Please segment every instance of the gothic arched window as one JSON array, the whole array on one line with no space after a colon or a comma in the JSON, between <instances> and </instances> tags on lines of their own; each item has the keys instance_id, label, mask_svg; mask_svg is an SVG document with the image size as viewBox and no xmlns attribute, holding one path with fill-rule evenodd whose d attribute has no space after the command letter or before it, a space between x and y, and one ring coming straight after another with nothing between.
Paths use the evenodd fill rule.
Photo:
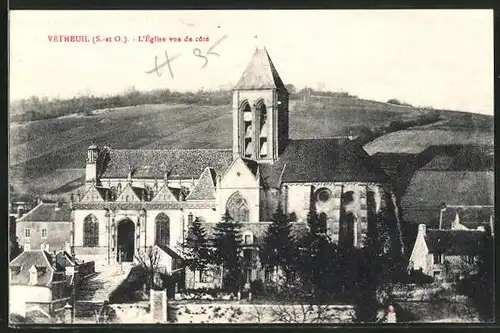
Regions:
<instances>
[{"instance_id":1,"label":"gothic arched window","mask_svg":"<svg viewBox=\"0 0 500 333\"><path fill-rule=\"evenodd\" d=\"M155 232L156 230L155 237L155 244L159 245L170 246L170 221L169 217L165 214L163 213L159 213L161 214L158 214L155 220Z\"/></svg>"},{"instance_id":2,"label":"gothic arched window","mask_svg":"<svg viewBox=\"0 0 500 333\"><path fill-rule=\"evenodd\" d=\"M92 214L91 214L84 218L83 233L83 246L88 247L97 247L99 244L99 224L97 218Z\"/></svg>"},{"instance_id":3,"label":"gothic arched window","mask_svg":"<svg viewBox=\"0 0 500 333\"><path fill-rule=\"evenodd\" d=\"M227 203L226 208L230 215L235 221L242 222L249 222L249 207L247 202L245 198L243 198L239 192L234 193L229 199Z\"/></svg>"}]
</instances>

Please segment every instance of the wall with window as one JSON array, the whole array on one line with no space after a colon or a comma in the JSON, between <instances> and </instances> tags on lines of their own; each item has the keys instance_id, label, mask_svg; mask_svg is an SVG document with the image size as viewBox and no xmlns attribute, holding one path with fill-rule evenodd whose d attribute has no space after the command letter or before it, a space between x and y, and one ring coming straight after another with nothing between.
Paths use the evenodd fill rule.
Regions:
<instances>
[{"instance_id":1,"label":"wall with window","mask_svg":"<svg viewBox=\"0 0 500 333\"><path fill-rule=\"evenodd\" d=\"M23 246L28 243L31 250L40 250L44 244L48 245L49 251L59 251L65 249L65 242L69 242L71 238L71 222L26 222L18 221L16 227L16 234L19 240L19 244Z\"/></svg>"}]
</instances>

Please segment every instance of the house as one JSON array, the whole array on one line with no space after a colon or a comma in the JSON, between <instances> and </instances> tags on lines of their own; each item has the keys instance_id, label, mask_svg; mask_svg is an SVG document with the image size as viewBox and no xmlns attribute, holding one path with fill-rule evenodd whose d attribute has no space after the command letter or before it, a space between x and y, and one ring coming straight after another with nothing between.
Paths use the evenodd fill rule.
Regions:
<instances>
[{"instance_id":1,"label":"house","mask_svg":"<svg viewBox=\"0 0 500 333\"><path fill-rule=\"evenodd\" d=\"M446 229L457 230L481 230L494 233L494 206L477 206L455 205L446 205L443 209L441 215L441 229L448 230Z\"/></svg>"},{"instance_id":2,"label":"house","mask_svg":"<svg viewBox=\"0 0 500 333\"><path fill-rule=\"evenodd\" d=\"M41 202L35 207L16 221L16 233L20 245L26 250L33 250L42 249L49 252L54 250L59 251L66 250L66 243L71 241L72 224L71 221L71 209L68 205L60 203L49 203Z\"/></svg>"},{"instance_id":3,"label":"house","mask_svg":"<svg viewBox=\"0 0 500 333\"><path fill-rule=\"evenodd\" d=\"M70 299L65 290L66 278L64 268L57 264L56 258L51 256L47 251L41 250L26 250L10 262L9 269L9 308L11 313L15 313L24 317L31 312L31 317L36 316L40 317L40 321L45 321L50 318L56 318L63 315L63 308Z\"/></svg>"},{"instance_id":4,"label":"house","mask_svg":"<svg viewBox=\"0 0 500 333\"><path fill-rule=\"evenodd\" d=\"M475 265L478 257L483 250L487 240L492 235L487 232L478 230L450 230L428 229L425 224L420 224L418 232L410 258L408 270L421 270L423 274L430 276L438 280L447 280L461 277L461 275L474 273Z\"/></svg>"}]
</instances>

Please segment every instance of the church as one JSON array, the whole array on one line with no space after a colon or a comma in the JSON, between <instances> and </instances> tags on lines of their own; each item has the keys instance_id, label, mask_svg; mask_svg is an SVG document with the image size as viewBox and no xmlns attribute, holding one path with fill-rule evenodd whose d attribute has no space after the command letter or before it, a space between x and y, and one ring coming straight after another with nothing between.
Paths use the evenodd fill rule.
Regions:
<instances>
[{"instance_id":1,"label":"church","mask_svg":"<svg viewBox=\"0 0 500 333\"><path fill-rule=\"evenodd\" d=\"M232 113L233 124L232 149L178 149L164 150L116 149L92 144L88 149L86 164L86 186L72 200L72 246L76 257L103 263L133 261L136 252L153 245L164 246L175 252L185 239L190 223L197 218L203 221L208 229L212 229L226 211L243 225L241 232L246 256L255 256L263 236L279 203L292 222L292 232L299 233L307 228L306 217L311 208L316 210L325 232L335 241L348 246L361 247L378 211L389 201L394 202L389 176L371 158L356 139L351 137L339 137L292 140L289 136L289 94L265 48L256 50L249 64L233 90ZM249 279L255 279L261 273L257 270L249 273Z\"/></svg>"}]
</instances>

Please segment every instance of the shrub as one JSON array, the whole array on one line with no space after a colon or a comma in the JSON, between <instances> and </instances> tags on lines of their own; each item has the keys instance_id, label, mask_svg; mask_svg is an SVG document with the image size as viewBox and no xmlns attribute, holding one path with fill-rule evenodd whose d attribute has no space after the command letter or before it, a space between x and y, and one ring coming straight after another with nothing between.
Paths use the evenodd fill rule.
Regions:
<instances>
[{"instance_id":1,"label":"shrub","mask_svg":"<svg viewBox=\"0 0 500 333\"><path fill-rule=\"evenodd\" d=\"M397 99L389 99L387 102L387 103L397 105L401 105L401 102Z\"/></svg>"},{"instance_id":2,"label":"shrub","mask_svg":"<svg viewBox=\"0 0 500 333\"><path fill-rule=\"evenodd\" d=\"M250 285L250 289L253 295L260 295L264 294L264 285L261 279L256 279L258 280L251 281Z\"/></svg>"}]
</instances>

